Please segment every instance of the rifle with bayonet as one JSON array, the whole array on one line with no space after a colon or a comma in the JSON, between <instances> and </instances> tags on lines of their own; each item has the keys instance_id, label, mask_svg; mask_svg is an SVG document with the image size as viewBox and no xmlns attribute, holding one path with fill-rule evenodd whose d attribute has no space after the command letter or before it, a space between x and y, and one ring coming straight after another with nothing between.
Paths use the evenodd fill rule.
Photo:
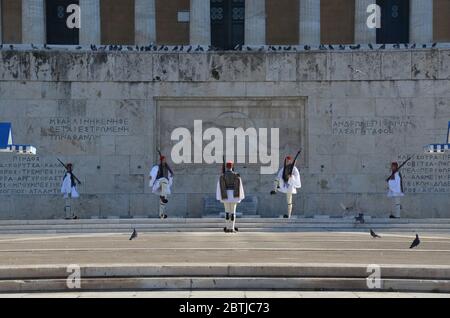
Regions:
<instances>
[{"instance_id":1,"label":"rifle with bayonet","mask_svg":"<svg viewBox=\"0 0 450 318\"><path fill-rule=\"evenodd\" d=\"M301 148L297 153L293 161L290 165L286 165L286 159L284 162L284 174L289 178L292 174L293 169L295 166L297 160L301 152ZM287 182L287 180L284 181Z\"/></svg>"},{"instance_id":2,"label":"rifle with bayonet","mask_svg":"<svg viewBox=\"0 0 450 318\"><path fill-rule=\"evenodd\" d=\"M76 177L72 171L69 173L71 173L75 181L80 185L81 185L81 181ZM62 162L58 157L57 159L62 166L67 170L68 170L67 165Z\"/></svg>"},{"instance_id":3,"label":"rifle with bayonet","mask_svg":"<svg viewBox=\"0 0 450 318\"><path fill-rule=\"evenodd\" d=\"M226 170L226 168L225 155L223 155L222 171L222 174L225 174Z\"/></svg>"},{"instance_id":4,"label":"rifle with bayonet","mask_svg":"<svg viewBox=\"0 0 450 318\"><path fill-rule=\"evenodd\" d=\"M392 173L386 180L386 182L390 182L388 181L393 178L396 172L399 172L402 167L413 158L411 157L410 157L398 167L395 172Z\"/></svg>"}]
</instances>

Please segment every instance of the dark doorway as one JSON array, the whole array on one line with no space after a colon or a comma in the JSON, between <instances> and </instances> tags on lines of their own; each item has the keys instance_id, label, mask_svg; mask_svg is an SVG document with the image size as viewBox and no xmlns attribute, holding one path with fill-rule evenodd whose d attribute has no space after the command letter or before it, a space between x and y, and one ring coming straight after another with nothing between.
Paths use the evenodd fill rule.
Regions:
<instances>
[{"instance_id":1,"label":"dark doorway","mask_svg":"<svg viewBox=\"0 0 450 318\"><path fill-rule=\"evenodd\" d=\"M72 4L79 5L79 0L46 0L46 27L47 43L50 44L73 45L79 43L79 28L72 28L72 29L67 26L67 20L71 13L67 13L67 7Z\"/></svg>"},{"instance_id":2,"label":"dark doorway","mask_svg":"<svg viewBox=\"0 0 450 318\"><path fill-rule=\"evenodd\" d=\"M232 49L238 45L244 45L245 14L245 0L211 0L211 41L213 46L225 50Z\"/></svg>"},{"instance_id":3,"label":"dark doorway","mask_svg":"<svg viewBox=\"0 0 450 318\"><path fill-rule=\"evenodd\" d=\"M409 0L377 0L377 4L381 7L381 28L377 30L377 43L409 43Z\"/></svg>"}]
</instances>

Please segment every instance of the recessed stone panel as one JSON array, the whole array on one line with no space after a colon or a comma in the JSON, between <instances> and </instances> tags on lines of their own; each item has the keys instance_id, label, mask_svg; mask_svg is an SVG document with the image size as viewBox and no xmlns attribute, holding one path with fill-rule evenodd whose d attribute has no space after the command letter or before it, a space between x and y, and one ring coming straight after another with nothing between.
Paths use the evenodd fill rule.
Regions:
<instances>
[{"instance_id":1,"label":"recessed stone panel","mask_svg":"<svg viewBox=\"0 0 450 318\"><path fill-rule=\"evenodd\" d=\"M298 162L304 166L307 162L308 152L305 109L306 103L305 98L228 98L206 99L188 99L166 98L157 100L157 124L159 133L157 143L164 154L169 157L173 168L177 173L176 192L188 194L203 193L215 193L216 180L222 163L222 154L226 152L226 160L230 159L236 162L236 169L240 172L248 195L258 193L267 186L262 184L259 176L265 174L274 175L286 154L294 155L298 149L302 148L302 154ZM191 156L180 158L177 146L183 138L179 137L178 132L189 134L189 145L184 149L191 152ZM254 139L247 137L244 142L245 153L238 152L238 143L244 139L235 138L233 132L239 128L248 133L255 132ZM270 163L263 156L272 152L277 155L271 159L275 164L275 170L267 173L260 166L264 166L269 170ZM216 147L217 157L209 159L205 154L216 154L209 149L211 140L221 140L220 146ZM254 161L249 157L254 154Z\"/></svg>"}]
</instances>

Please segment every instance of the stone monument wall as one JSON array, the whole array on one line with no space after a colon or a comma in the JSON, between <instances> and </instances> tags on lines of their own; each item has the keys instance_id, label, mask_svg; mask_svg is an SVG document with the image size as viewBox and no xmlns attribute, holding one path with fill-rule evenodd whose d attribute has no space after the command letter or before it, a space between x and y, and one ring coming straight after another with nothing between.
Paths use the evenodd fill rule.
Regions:
<instances>
[{"instance_id":1,"label":"stone monument wall","mask_svg":"<svg viewBox=\"0 0 450 318\"><path fill-rule=\"evenodd\" d=\"M247 155L235 157L237 170L242 174L246 194L257 198L259 215L266 217L277 216L285 212L285 198L280 195L271 198L268 194L272 187L273 175L261 173L261 153L255 163L249 162L250 153L275 146L271 129L278 129L279 164L287 153L294 155L300 146L303 150L299 163L303 187L294 200L294 214L310 216L315 214L342 215L341 203L373 216L388 216L390 207L386 194L386 179L391 161L400 161L413 156L403 171L405 192L403 216L412 218L450 217L450 153L438 155L424 154L425 144L445 142L450 115L450 49L423 50L412 50L262 53L241 52L219 53L116 53L55 50L47 51L0 51L0 122L12 122L15 143L31 144L37 148L37 156L0 153L0 219L19 219L61 218L64 214L59 188L63 172L56 159L73 162L77 176L82 180L81 199L77 201L76 210L81 217L110 217L157 216L158 198L149 192L148 175L151 165L156 162L158 147L168 156L176 176L173 195L168 205L168 215L199 217L208 213L203 210L203 200L215 194L221 163L206 163L202 157L194 158L194 150L202 152L208 143L204 138L200 145L192 143L192 162L174 163L170 155L178 140L172 140L174 129L184 128L193 133L200 120L203 134L209 128L217 128L227 141L226 128L254 128L258 135L258 148L247 147ZM264 128L268 130L267 136L261 133Z\"/></svg>"}]
</instances>

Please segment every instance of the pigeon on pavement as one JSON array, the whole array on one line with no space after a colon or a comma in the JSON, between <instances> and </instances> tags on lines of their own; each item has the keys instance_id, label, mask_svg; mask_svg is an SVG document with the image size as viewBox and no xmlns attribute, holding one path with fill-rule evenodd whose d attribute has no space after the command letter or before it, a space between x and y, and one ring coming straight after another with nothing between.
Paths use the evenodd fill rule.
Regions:
<instances>
[{"instance_id":1,"label":"pigeon on pavement","mask_svg":"<svg viewBox=\"0 0 450 318\"><path fill-rule=\"evenodd\" d=\"M132 240L138 237L138 235L136 229L134 229L132 233L130 238L128 239L131 240Z\"/></svg>"},{"instance_id":2,"label":"pigeon on pavement","mask_svg":"<svg viewBox=\"0 0 450 318\"><path fill-rule=\"evenodd\" d=\"M416 237L412 243L410 247L410 249L411 249L418 246L420 244L420 240L418 234L416 234Z\"/></svg>"}]
</instances>

